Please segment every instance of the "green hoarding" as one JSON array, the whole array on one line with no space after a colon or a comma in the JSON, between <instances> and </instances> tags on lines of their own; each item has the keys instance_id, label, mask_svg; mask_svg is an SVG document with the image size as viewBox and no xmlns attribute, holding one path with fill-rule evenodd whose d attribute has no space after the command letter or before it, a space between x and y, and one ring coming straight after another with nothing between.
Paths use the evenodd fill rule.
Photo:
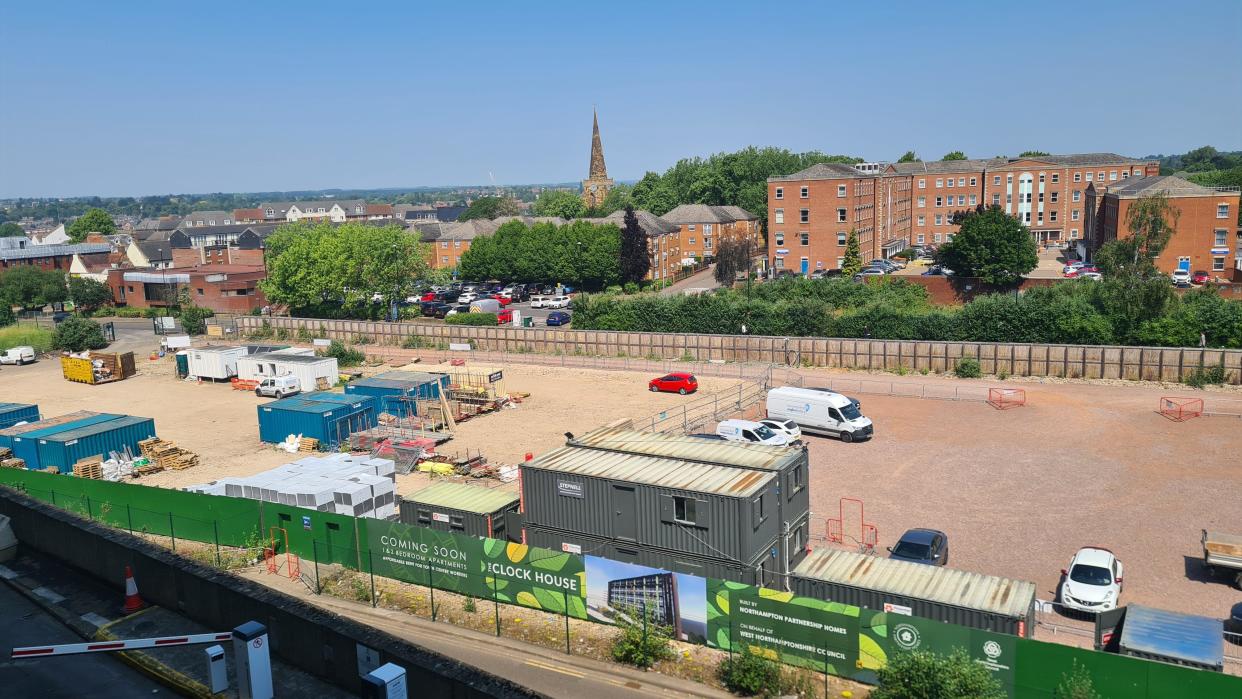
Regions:
<instances>
[{"instance_id":1,"label":"green hoarding","mask_svg":"<svg viewBox=\"0 0 1242 699\"><path fill-rule=\"evenodd\" d=\"M1009 695L1014 695L1014 671L1017 657L1018 637L955 625L912 616L889 614L887 619L890 626L890 652L928 650L941 654L948 654L957 649L964 649L971 659L989 669Z\"/></svg>"}]
</instances>

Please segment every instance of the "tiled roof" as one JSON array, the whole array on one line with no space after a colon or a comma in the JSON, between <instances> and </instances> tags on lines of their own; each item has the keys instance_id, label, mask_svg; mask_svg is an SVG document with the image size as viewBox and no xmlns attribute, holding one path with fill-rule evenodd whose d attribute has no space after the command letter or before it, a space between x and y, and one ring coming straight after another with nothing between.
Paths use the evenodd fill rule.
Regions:
<instances>
[{"instance_id":1,"label":"tiled roof","mask_svg":"<svg viewBox=\"0 0 1242 699\"><path fill-rule=\"evenodd\" d=\"M480 235L488 235L495 232L499 227L499 222L477 219L464 222L416 222L413 228L419 232L424 243L434 240L471 240Z\"/></svg>"},{"instance_id":2,"label":"tiled roof","mask_svg":"<svg viewBox=\"0 0 1242 699\"><path fill-rule=\"evenodd\" d=\"M724 206L713 206L701 204L683 204L662 215L661 218L670 223L679 224L706 223L729 223L737 220Z\"/></svg>"},{"instance_id":3,"label":"tiled roof","mask_svg":"<svg viewBox=\"0 0 1242 699\"><path fill-rule=\"evenodd\" d=\"M227 225L233 223L233 214L229 212L217 210L208 210L206 211L194 211L187 215L181 222L181 226L186 227L190 226L221 225Z\"/></svg>"},{"instance_id":4,"label":"tiled roof","mask_svg":"<svg viewBox=\"0 0 1242 699\"><path fill-rule=\"evenodd\" d=\"M1087 153L1081 154L1054 155L1035 157L1026 159L1052 163L1064 166L1089 166L1119 164L1143 164L1150 161L1127 157L1111 153ZM1015 158L1010 160L1019 160Z\"/></svg>"},{"instance_id":5,"label":"tiled roof","mask_svg":"<svg viewBox=\"0 0 1242 699\"><path fill-rule=\"evenodd\" d=\"M1148 177L1133 177L1115 184L1109 185L1103 189L1106 194L1114 194L1121 197L1135 197L1154 194L1164 194L1168 196L1214 196L1220 193L1216 190L1196 184L1175 176L1150 176Z\"/></svg>"},{"instance_id":6,"label":"tiled roof","mask_svg":"<svg viewBox=\"0 0 1242 699\"><path fill-rule=\"evenodd\" d=\"M718 207L724 210L733 217L735 221L758 220L758 216L740 207L731 205Z\"/></svg>"},{"instance_id":7,"label":"tiled roof","mask_svg":"<svg viewBox=\"0 0 1242 699\"><path fill-rule=\"evenodd\" d=\"M143 240L135 241L135 244L145 257L152 263L167 261L171 260L172 256L171 251L172 247L170 242L166 240L149 240Z\"/></svg>"},{"instance_id":8,"label":"tiled roof","mask_svg":"<svg viewBox=\"0 0 1242 699\"><path fill-rule=\"evenodd\" d=\"M649 236L669 235L676 233L680 230L679 226L653 214L645 210L634 210L640 228ZM624 227L625 210L619 210L603 218L583 219L594 223L614 223L619 227Z\"/></svg>"},{"instance_id":9,"label":"tiled roof","mask_svg":"<svg viewBox=\"0 0 1242 699\"><path fill-rule=\"evenodd\" d=\"M60 256L71 256L75 254L106 253L111 252L111 245L104 243L84 243L82 244L62 245L58 244L34 246L18 249L8 248L0 250L0 260L10 260L33 259Z\"/></svg>"},{"instance_id":10,"label":"tiled roof","mask_svg":"<svg viewBox=\"0 0 1242 699\"><path fill-rule=\"evenodd\" d=\"M890 165L891 172L900 175L957 173L980 172L984 170L1005 165L1008 161L1004 159L968 159L963 160L895 163Z\"/></svg>"},{"instance_id":11,"label":"tiled roof","mask_svg":"<svg viewBox=\"0 0 1242 699\"><path fill-rule=\"evenodd\" d=\"M873 177L873 175L861 172L852 166L838 163L819 163L796 173L785 176L769 177L768 182L834 179L849 178L864 178Z\"/></svg>"}]
</instances>

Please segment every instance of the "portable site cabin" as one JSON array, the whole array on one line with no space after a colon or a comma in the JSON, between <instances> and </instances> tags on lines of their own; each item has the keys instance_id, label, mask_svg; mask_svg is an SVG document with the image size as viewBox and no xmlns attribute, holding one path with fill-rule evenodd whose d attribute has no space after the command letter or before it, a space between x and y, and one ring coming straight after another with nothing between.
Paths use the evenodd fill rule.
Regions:
<instances>
[{"instance_id":1,"label":"portable site cabin","mask_svg":"<svg viewBox=\"0 0 1242 699\"><path fill-rule=\"evenodd\" d=\"M462 483L443 481L420 490L405 498L400 505L400 522L414 524L434 529L516 542L521 540L521 532L516 526L510 531L506 517L513 520L519 508L519 498L517 492Z\"/></svg>"},{"instance_id":2,"label":"portable site cabin","mask_svg":"<svg viewBox=\"0 0 1242 699\"><path fill-rule=\"evenodd\" d=\"M331 357L321 357L313 355L289 354L281 352L269 352L243 356L237 359L237 375L239 379L260 381L267 378L288 375L297 376L302 391L313 391L319 388L320 379L326 381L328 387L333 386L339 381L339 370L337 360Z\"/></svg>"},{"instance_id":3,"label":"portable site cabin","mask_svg":"<svg viewBox=\"0 0 1242 699\"><path fill-rule=\"evenodd\" d=\"M611 542L611 558L702 576L708 563L720 572L716 577L784 588L779 548L781 524L777 511L779 473L631 453L566 446L521 464L523 515L529 543L557 537L565 545L594 537Z\"/></svg>"},{"instance_id":4,"label":"portable site cabin","mask_svg":"<svg viewBox=\"0 0 1242 699\"><path fill-rule=\"evenodd\" d=\"M821 548L812 551L795 570L792 577L793 591L798 595L878 610L886 610L886 604L906 608L911 615L968 627L1015 635L1029 638L1034 635L1036 586L1031 582L1004 578L949 568L890 559L847 551Z\"/></svg>"},{"instance_id":5,"label":"portable site cabin","mask_svg":"<svg viewBox=\"0 0 1242 699\"><path fill-rule=\"evenodd\" d=\"M237 363L240 358L247 356L246 347L224 346L210 346L198 349L184 350L187 354L187 368L188 376L209 379L220 380L229 379L237 376Z\"/></svg>"},{"instance_id":6,"label":"portable site cabin","mask_svg":"<svg viewBox=\"0 0 1242 699\"><path fill-rule=\"evenodd\" d=\"M291 435L299 435L318 439L321 448L334 448L347 441L350 434L377 426L377 399L370 396L350 395L320 391L302 394L260 405L257 409L261 442L279 443Z\"/></svg>"},{"instance_id":7,"label":"portable site cabin","mask_svg":"<svg viewBox=\"0 0 1242 699\"><path fill-rule=\"evenodd\" d=\"M128 451L132 457L140 456L139 442L156 436L153 418L120 415L114 419L57 431L37 438L38 469L57 467L61 473L71 472L75 463L82 459L97 456L107 460L111 451L122 452Z\"/></svg>"},{"instance_id":8,"label":"portable site cabin","mask_svg":"<svg viewBox=\"0 0 1242 699\"><path fill-rule=\"evenodd\" d=\"M448 374L404 371L391 371L367 378L353 380L345 386L345 393L373 396L377 398L379 411L402 417L407 417L416 414L415 400L437 399L448 388L449 378Z\"/></svg>"},{"instance_id":9,"label":"portable site cabin","mask_svg":"<svg viewBox=\"0 0 1242 699\"><path fill-rule=\"evenodd\" d=\"M780 572L789 573L806 556L806 544L809 540L809 460L807 447L775 446L687 437L683 435L634 431L630 420L621 420L568 441L566 445L596 450L638 454L772 473L778 475L779 491L773 496L777 518L781 525L780 557L785 563Z\"/></svg>"},{"instance_id":10,"label":"portable site cabin","mask_svg":"<svg viewBox=\"0 0 1242 699\"><path fill-rule=\"evenodd\" d=\"M110 421L122 417L118 414L103 414L90 411L79 411L69 414L0 430L0 447L7 447L12 451L14 456L25 461L27 468L39 469L38 447L39 439L64 431Z\"/></svg>"},{"instance_id":11,"label":"portable site cabin","mask_svg":"<svg viewBox=\"0 0 1242 699\"><path fill-rule=\"evenodd\" d=\"M1126 606L1117 648L1120 654L1218 672L1224 672L1224 629L1222 620L1173 612L1133 604Z\"/></svg>"},{"instance_id":12,"label":"portable site cabin","mask_svg":"<svg viewBox=\"0 0 1242 699\"><path fill-rule=\"evenodd\" d=\"M38 405L20 403L0 402L0 429L8 428L20 422L30 423L38 421L40 417Z\"/></svg>"}]
</instances>

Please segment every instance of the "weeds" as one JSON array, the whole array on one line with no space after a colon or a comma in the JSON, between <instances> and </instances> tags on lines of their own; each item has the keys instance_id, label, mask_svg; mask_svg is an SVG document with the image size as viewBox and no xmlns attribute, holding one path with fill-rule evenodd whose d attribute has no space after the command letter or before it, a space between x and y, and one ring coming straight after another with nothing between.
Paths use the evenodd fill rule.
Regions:
<instances>
[{"instance_id":1,"label":"weeds","mask_svg":"<svg viewBox=\"0 0 1242 699\"><path fill-rule=\"evenodd\" d=\"M956 364L954 372L958 378L977 378L981 377L981 368L978 360L972 357L962 357Z\"/></svg>"},{"instance_id":2,"label":"weeds","mask_svg":"<svg viewBox=\"0 0 1242 699\"><path fill-rule=\"evenodd\" d=\"M1187 385L1196 389L1202 389L1209 385L1216 385L1225 383L1227 377L1223 362L1218 365L1205 368L1202 364L1192 371L1183 381Z\"/></svg>"}]
</instances>

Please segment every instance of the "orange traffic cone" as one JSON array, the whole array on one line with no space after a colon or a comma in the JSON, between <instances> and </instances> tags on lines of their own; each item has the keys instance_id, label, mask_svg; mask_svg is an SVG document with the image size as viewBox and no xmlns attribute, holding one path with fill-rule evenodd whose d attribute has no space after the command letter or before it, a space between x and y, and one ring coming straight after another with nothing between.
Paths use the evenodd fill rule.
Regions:
<instances>
[{"instance_id":1,"label":"orange traffic cone","mask_svg":"<svg viewBox=\"0 0 1242 699\"><path fill-rule=\"evenodd\" d=\"M122 610L124 614L132 614L146 607L146 604L139 594L136 583L129 565L125 567L125 583L126 591L124 604Z\"/></svg>"}]
</instances>

